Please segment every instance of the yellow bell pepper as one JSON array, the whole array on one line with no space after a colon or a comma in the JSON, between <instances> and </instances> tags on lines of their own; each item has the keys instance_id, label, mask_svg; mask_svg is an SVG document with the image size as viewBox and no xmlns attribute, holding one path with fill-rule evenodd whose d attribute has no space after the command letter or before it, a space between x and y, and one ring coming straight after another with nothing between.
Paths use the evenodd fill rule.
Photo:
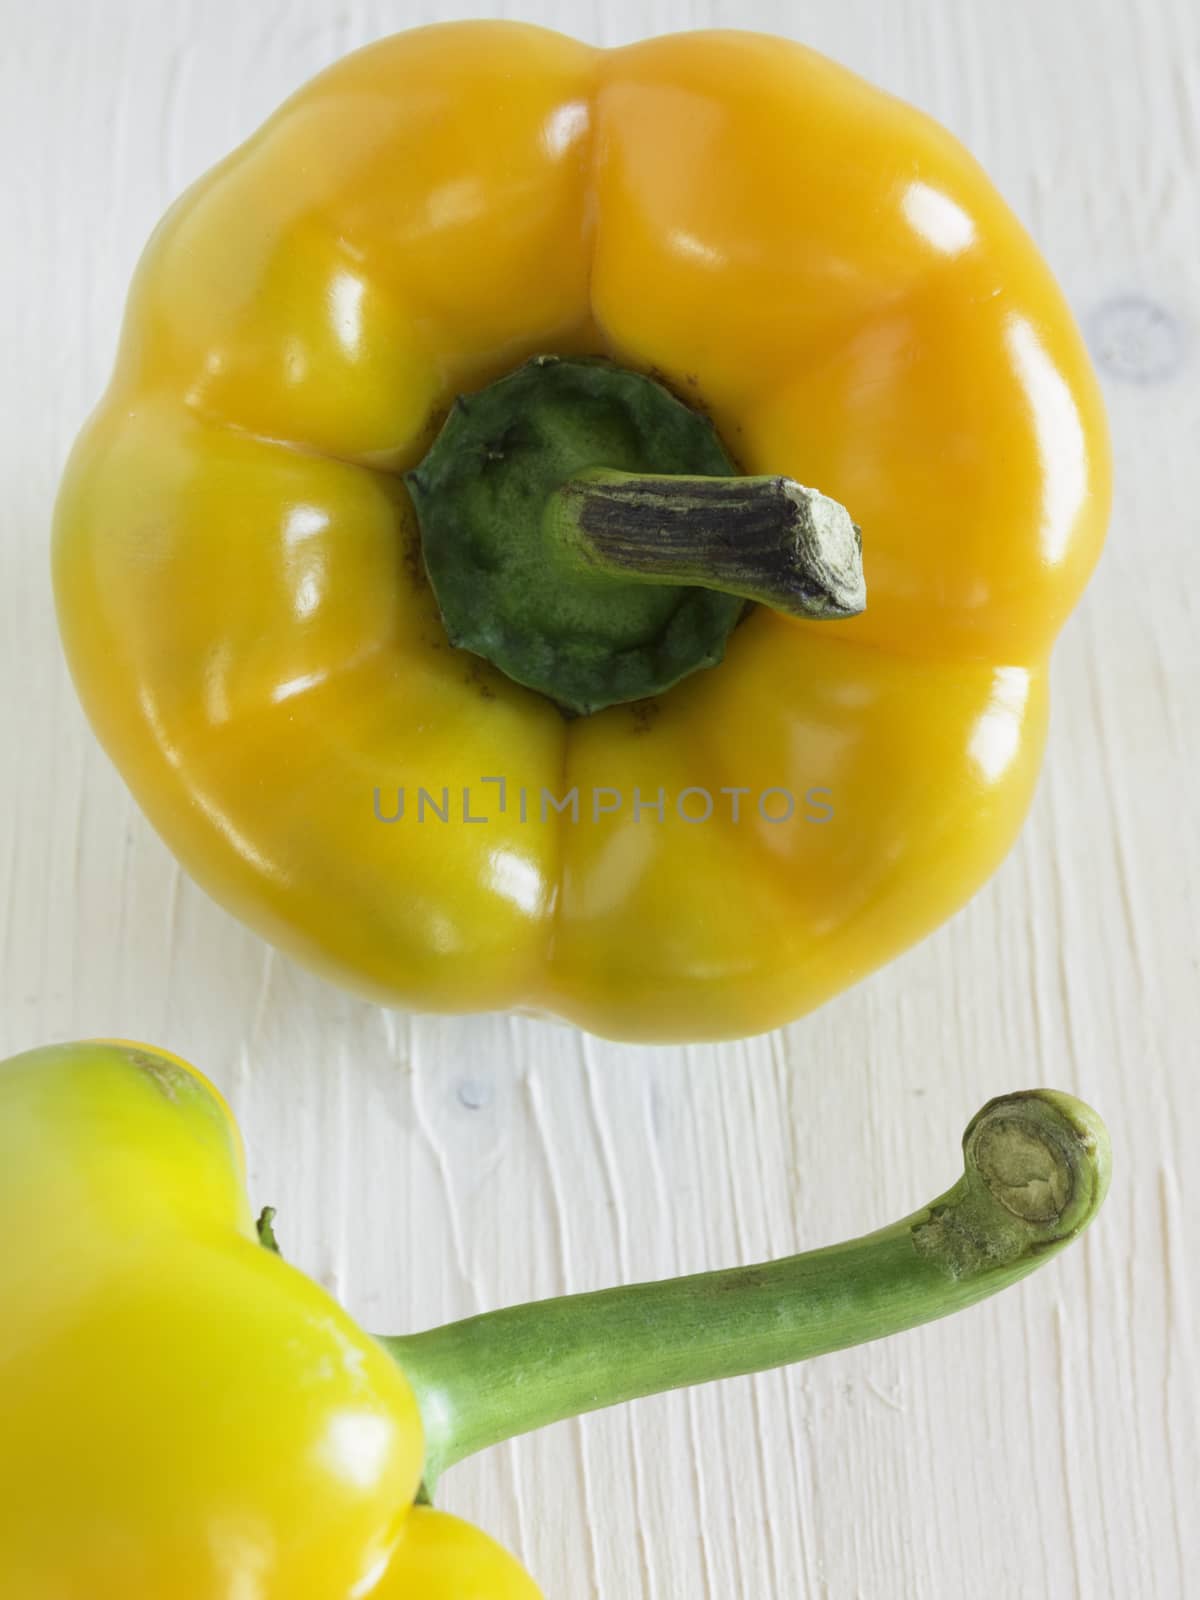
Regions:
<instances>
[{"instance_id":1,"label":"yellow bell pepper","mask_svg":"<svg viewBox=\"0 0 1200 1600\"><path fill-rule=\"evenodd\" d=\"M538 1600L538 1590L510 1557L474 1528L429 1508L408 1509L421 1477L425 1446L415 1397L399 1366L315 1284L259 1245L246 1203L241 1141L220 1093L182 1060L143 1046L95 1042L41 1049L0 1064L0 1227L4 1244L0 1373L0 1594L26 1600L310 1600Z\"/></svg>"},{"instance_id":2,"label":"yellow bell pepper","mask_svg":"<svg viewBox=\"0 0 1200 1600\"><path fill-rule=\"evenodd\" d=\"M1079 1234L1102 1203L1110 1171L1106 1133L1092 1111L1067 1097L1040 1090L992 1102L966 1131L964 1176L942 1199L895 1226L854 1242L765 1266L518 1307L405 1338L371 1339L320 1288L278 1257L267 1224L256 1233L244 1189L244 1161L238 1133L218 1092L182 1060L141 1045L96 1041L38 1049L0 1064L0 1593L15 1600L471 1600L538 1600L537 1588L511 1557L476 1530L413 1499L463 1456L536 1426L649 1392L776 1365L929 1321L1017 1281Z\"/></svg>"},{"instance_id":3,"label":"yellow bell pepper","mask_svg":"<svg viewBox=\"0 0 1200 1600\"><path fill-rule=\"evenodd\" d=\"M745 1036L801 1014L898 953L960 907L1003 858L1029 805L1045 736L1049 650L1098 556L1109 509L1109 455L1100 396L1080 336L1045 264L972 158L930 120L797 44L738 32L672 36L605 53L529 26L482 23L424 28L373 44L320 75L176 204L151 240L135 279L112 385L73 453L57 510L53 571L65 650L91 722L159 833L208 892L296 958L382 1002L449 1011L510 1007L558 1014L609 1037L660 1040ZM466 627L444 625L421 553L427 454L452 403L544 356L598 357L658 380L711 422L728 470L815 485L861 527L868 594L805 618L759 603L741 617L716 664L646 698L567 719L557 703L594 704L532 689L483 658L495 618L465 595ZM553 592L562 563L550 547L520 557L538 596ZM633 452L593 467L675 472ZM569 607L557 644L589 647L590 611L572 634ZM637 616L675 604L642 588ZM539 540L549 525L538 504L526 520Z\"/></svg>"}]
</instances>

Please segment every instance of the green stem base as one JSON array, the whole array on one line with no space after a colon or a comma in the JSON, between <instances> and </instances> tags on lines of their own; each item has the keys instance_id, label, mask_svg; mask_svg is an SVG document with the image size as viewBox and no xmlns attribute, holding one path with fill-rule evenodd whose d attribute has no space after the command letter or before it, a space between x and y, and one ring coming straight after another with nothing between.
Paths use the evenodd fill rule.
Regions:
<instances>
[{"instance_id":1,"label":"green stem base","mask_svg":"<svg viewBox=\"0 0 1200 1600\"><path fill-rule=\"evenodd\" d=\"M473 396L458 400L425 460L405 479L419 520L425 565L451 642L491 661L516 682L542 692L570 714L581 714L662 693L683 677L721 661L729 634L752 601L814 619L851 616L865 605L860 538L847 513L835 502L780 477L739 478L711 423L652 379L602 361L540 357Z\"/></svg>"}]
</instances>

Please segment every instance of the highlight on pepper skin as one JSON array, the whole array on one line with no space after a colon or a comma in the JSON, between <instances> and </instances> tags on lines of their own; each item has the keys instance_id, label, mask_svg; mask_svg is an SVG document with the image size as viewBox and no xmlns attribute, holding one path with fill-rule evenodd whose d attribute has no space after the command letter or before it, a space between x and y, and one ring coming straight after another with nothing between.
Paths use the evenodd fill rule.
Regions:
<instances>
[{"instance_id":1,"label":"highlight on pepper skin","mask_svg":"<svg viewBox=\"0 0 1200 1600\"><path fill-rule=\"evenodd\" d=\"M1022 825L1042 762L1051 648L1098 558L1110 509L1109 452L1100 392L1070 311L1034 245L973 160L943 128L797 43L745 33L684 33L604 52L529 25L488 22L419 28L373 44L329 68L175 204L150 241L133 281L113 382L72 453L56 512L52 566L62 641L87 716L154 827L212 897L300 961L378 1002L424 1010L550 1012L610 1038L663 1041L741 1037L793 1020L888 961L950 917L998 867ZM833 817L821 830L757 815L657 816L658 795L828 791ZM575 825L568 811L466 813L463 793L503 782L512 797L619 791L644 799ZM424 789L446 815L382 826L372 797ZM546 386L604 364L611 390L551 405Z\"/></svg>"},{"instance_id":2,"label":"highlight on pepper skin","mask_svg":"<svg viewBox=\"0 0 1200 1600\"><path fill-rule=\"evenodd\" d=\"M908 1218L857 1240L768 1263L502 1309L415 1334L370 1337L322 1289L279 1256L269 1226L253 1224L239 1134L219 1093L187 1062L146 1045L100 1040L46 1047L0 1062L0 1233L4 1238L5 1313L0 1332L0 1593L26 1600L210 1600L248 1593L270 1600L541 1600L529 1574L484 1533L427 1505L445 1472L467 1457L538 1427L665 1390L768 1369L902 1331L974 1304L1041 1267L1089 1226L1108 1190L1110 1159L1105 1126L1086 1105L1050 1090L1023 1091L989 1102L963 1135L963 1173L947 1192Z\"/></svg>"}]
</instances>

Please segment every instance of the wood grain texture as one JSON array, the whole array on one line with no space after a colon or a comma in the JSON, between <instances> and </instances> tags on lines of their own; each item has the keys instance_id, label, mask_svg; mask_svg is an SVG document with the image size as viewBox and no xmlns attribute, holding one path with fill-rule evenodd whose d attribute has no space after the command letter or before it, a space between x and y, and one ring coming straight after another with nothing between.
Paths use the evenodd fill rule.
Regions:
<instances>
[{"instance_id":1,"label":"wood grain texture","mask_svg":"<svg viewBox=\"0 0 1200 1600\"><path fill-rule=\"evenodd\" d=\"M559 1428L466 1465L445 1480L443 1503L483 1523L525 1556L552 1600L989 1597L1182 1597L1200 1592L1200 1429L1197 1128L1200 1024L1200 536L1200 12L1182 0L1065 0L998 6L943 0L523 0L521 5L244 0L6 0L0 65L0 608L0 870L3 874L1 1053L87 1033L141 1036L194 1058L230 1091L250 1144L254 1195L277 1204L284 1247L377 1329L411 1329L505 1301L756 1258L858 1232L899 1215L953 1177L964 1118L992 1093L1038 1081L1080 1092L1110 1119L1117 1169L1107 1213L1085 1244L1025 1287L945 1324L793 1371L646 1403ZM723 1048L622 1049L522 1019L434 1020L393 1015L346 998L267 950L186 881L138 813L86 728L58 653L47 575L47 520L68 444L107 376L127 280L151 225L178 190L243 137L292 88L345 50L400 26L475 12L540 21L606 44L694 25L747 25L800 37L944 120L977 153L1042 244L1086 326L1104 373L1119 466L1117 504L1108 556L1057 653L1047 771L1023 839L995 881L941 934L811 1019L763 1040Z\"/></svg>"}]
</instances>

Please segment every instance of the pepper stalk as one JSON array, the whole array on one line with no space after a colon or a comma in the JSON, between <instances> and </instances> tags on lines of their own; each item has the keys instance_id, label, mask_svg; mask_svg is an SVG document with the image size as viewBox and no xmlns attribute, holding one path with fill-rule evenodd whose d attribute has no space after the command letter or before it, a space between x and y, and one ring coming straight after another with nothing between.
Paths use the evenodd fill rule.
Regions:
<instances>
[{"instance_id":1,"label":"pepper stalk","mask_svg":"<svg viewBox=\"0 0 1200 1600\"><path fill-rule=\"evenodd\" d=\"M470 396L459 396L425 458L405 478L419 524L424 562L449 640L578 716L661 693L683 678L722 660L728 638L753 603L808 620L845 620L866 608L861 534L846 508L825 494L779 475L742 476L707 416L683 404L658 381L606 361L542 356Z\"/></svg>"},{"instance_id":2,"label":"pepper stalk","mask_svg":"<svg viewBox=\"0 0 1200 1600\"><path fill-rule=\"evenodd\" d=\"M431 1331L381 1341L400 1364L418 1399L426 1434L425 1492L431 1495L443 1471L478 1451L546 1425L651 1394L778 1367L900 1332L960 1310L1022 1279L1079 1235L1098 1211L1110 1182L1110 1148L1105 1126L1090 1108L1064 1093L1035 1089L991 1100L971 1121L963 1137L964 1173L944 1195L903 1220L859 1239L764 1264L522 1305L469 1318Z\"/></svg>"}]
</instances>

